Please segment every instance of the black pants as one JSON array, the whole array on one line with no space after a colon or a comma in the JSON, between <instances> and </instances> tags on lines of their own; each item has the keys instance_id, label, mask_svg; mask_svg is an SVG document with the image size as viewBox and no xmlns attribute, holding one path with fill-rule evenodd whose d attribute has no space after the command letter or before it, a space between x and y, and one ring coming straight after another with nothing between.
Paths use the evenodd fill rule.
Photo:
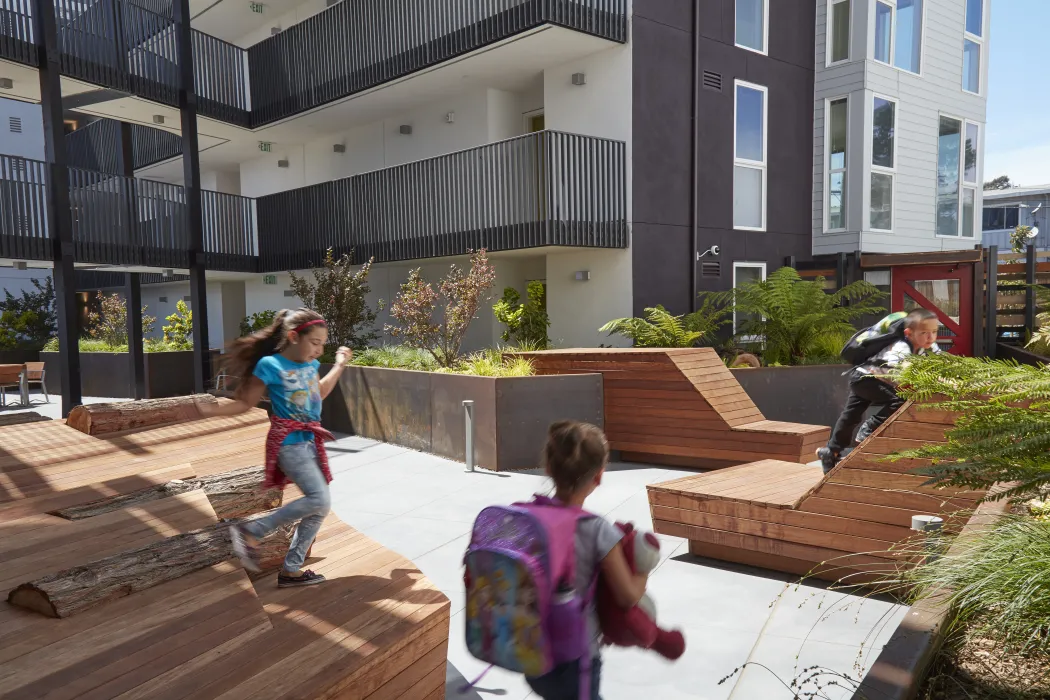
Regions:
<instances>
[{"instance_id":1,"label":"black pants","mask_svg":"<svg viewBox=\"0 0 1050 700\"><path fill-rule=\"evenodd\" d=\"M869 407L874 406L882 407L871 419L874 424L872 428L878 427L904 404L904 399L899 396L892 386L874 377L865 376L851 381L850 392L843 410L835 425L827 446L832 452L837 454L852 445L854 434Z\"/></svg>"}]
</instances>

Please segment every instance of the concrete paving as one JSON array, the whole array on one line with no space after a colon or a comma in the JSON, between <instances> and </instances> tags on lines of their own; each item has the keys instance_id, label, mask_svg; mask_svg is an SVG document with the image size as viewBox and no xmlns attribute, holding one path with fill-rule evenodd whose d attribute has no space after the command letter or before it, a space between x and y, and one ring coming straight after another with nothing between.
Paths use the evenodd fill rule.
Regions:
<instances>
[{"instance_id":1,"label":"concrete paving","mask_svg":"<svg viewBox=\"0 0 1050 700\"><path fill-rule=\"evenodd\" d=\"M657 604L662 625L682 628L687 638L687 654L675 664L642 650L605 649L602 695L605 700L635 700L639 698L725 700L778 700L795 697L787 686L814 666L822 668L821 686L840 674L857 679L869 668L907 609L879 599L865 599L827 590L818 583L797 585L794 577L689 556L685 540L661 536L663 560L650 578L649 591ZM342 520L412 560L453 601L447 673L447 700L479 700L497 697L513 700L534 698L521 676L493 668L476 688L461 695L459 688L486 668L466 650L463 631L465 606L461 564L473 520L482 507L526 499L536 492L549 493L550 481L537 471L515 473L465 472L462 464L392 445L349 437L330 445L333 471L333 508ZM644 529L652 528L645 486L692 472L634 464L614 464L585 507L612 520L629 520ZM852 691L832 686L824 691L829 699L849 698ZM754 663L720 684L746 662Z\"/></svg>"}]
</instances>

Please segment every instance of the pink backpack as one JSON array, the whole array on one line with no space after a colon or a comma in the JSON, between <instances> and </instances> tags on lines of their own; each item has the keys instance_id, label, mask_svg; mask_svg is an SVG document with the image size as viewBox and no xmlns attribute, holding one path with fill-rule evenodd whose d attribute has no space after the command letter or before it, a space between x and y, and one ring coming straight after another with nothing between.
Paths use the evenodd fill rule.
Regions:
<instances>
[{"instance_id":1,"label":"pink backpack","mask_svg":"<svg viewBox=\"0 0 1050 700\"><path fill-rule=\"evenodd\" d=\"M545 675L559 664L580 660L580 698L590 698L591 658L587 627L587 609L594 596L596 575L586 591L576 591L575 531L579 520L596 516L578 508L565 506L550 498L537 496L532 502L486 508L478 515L464 560L466 593L466 644L473 656L492 665L533 677ZM462 690L470 688L480 680L484 673Z\"/></svg>"}]
</instances>

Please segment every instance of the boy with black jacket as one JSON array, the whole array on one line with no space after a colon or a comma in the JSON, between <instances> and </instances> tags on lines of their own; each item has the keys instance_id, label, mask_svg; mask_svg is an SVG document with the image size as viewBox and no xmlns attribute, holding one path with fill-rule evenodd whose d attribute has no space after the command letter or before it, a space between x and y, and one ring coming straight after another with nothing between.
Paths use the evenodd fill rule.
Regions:
<instances>
[{"instance_id":1,"label":"boy with black jacket","mask_svg":"<svg viewBox=\"0 0 1050 700\"><path fill-rule=\"evenodd\" d=\"M862 441L903 405L904 401L896 392L895 386L888 375L905 364L909 356L940 352L936 340L940 324L936 314L926 309L916 309L908 314L904 321L903 339L893 343L877 354L852 370L850 381L850 391L844 408L834 427L826 447L818 449L817 453L825 473L830 472L842 458L842 452L852 445L854 432L869 407L881 406L880 410L865 422L857 441Z\"/></svg>"}]
</instances>

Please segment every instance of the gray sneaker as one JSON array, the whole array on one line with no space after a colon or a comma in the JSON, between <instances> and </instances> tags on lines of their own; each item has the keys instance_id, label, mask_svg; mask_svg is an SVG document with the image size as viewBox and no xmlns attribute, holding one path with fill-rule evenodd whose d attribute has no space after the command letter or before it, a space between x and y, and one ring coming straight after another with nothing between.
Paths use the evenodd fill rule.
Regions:
<instances>
[{"instance_id":1,"label":"gray sneaker","mask_svg":"<svg viewBox=\"0 0 1050 700\"><path fill-rule=\"evenodd\" d=\"M230 533L233 552L239 559L243 567L250 572L254 573L258 573L262 570L258 563L255 548L248 545L243 533L238 525L230 525Z\"/></svg>"},{"instance_id":2,"label":"gray sneaker","mask_svg":"<svg viewBox=\"0 0 1050 700\"><path fill-rule=\"evenodd\" d=\"M829 473L837 464L839 460L839 456L835 454L827 447L817 449L816 454L820 461L825 474Z\"/></svg>"}]
</instances>

